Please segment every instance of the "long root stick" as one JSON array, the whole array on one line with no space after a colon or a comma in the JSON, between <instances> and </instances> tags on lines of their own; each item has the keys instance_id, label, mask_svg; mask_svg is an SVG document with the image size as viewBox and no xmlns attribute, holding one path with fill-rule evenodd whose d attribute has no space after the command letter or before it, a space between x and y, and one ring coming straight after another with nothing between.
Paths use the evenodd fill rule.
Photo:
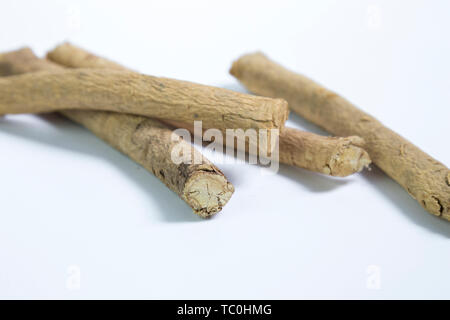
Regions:
<instances>
[{"instance_id":1,"label":"long root stick","mask_svg":"<svg viewBox=\"0 0 450 320\"><path fill-rule=\"evenodd\" d=\"M258 53L243 56L233 63L230 73L240 80L250 91L264 96L284 98L288 101L290 108L301 116L331 133L340 136L356 135L362 137L366 142L365 147L374 163L397 182L431 214L450 220L450 185L449 181L450 171L447 167L424 152L416 146L385 126L373 117L359 109L345 99L304 76L292 72L273 62L262 54Z\"/></svg>"},{"instance_id":2,"label":"long root stick","mask_svg":"<svg viewBox=\"0 0 450 320\"><path fill-rule=\"evenodd\" d=\"M207 217L220 211L230 198L234 191L233 187L220 170L195 150L190 144L180 138L173 141L171 128L159 121L139 116L103 111L68 110L60 112L66 117L84 126L99 137L137 162L151 172L176 193L192 208L194 212L202 217ZM5 76L43 70L62 71L62 67L45 60L37 58L29 48L0 55L0 75ZM171 156L174 148L183 155L190 155L190 159L201 159L198 164L174 163Z\"/></svg>"},{"instance_id":3,"label":"long root stick","mask_svg":"<svg viewBox=\"0 0 450 320\"><path fill-rule=\"evenodd\" d=\"M166 120L173 120L191 123L196 120L201 120L204 128L214 128L226 133L226 129L282 129L288 116L287 101L244 94L225 89L202 85L184 81L148 76L129 71L114 69L67 69L56 72L52 70L31 73L0 79L0 114L21 113L38 113L72 109L112 111L139 115ZM274 148L269 145L266 149L270 151Z\"/></svg>"}]
</instances>

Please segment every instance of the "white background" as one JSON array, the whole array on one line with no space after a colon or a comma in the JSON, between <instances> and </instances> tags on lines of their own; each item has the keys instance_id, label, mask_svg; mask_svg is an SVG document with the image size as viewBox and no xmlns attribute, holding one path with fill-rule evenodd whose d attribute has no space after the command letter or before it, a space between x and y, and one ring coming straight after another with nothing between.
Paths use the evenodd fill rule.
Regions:
<instances>
[{"instance_id":1,"label":"white background","mask_svg":"<svg viewBox=\"0 0 450 320\"><path fill-rule=\"evenodd\" d=\"M236 298L450 298L450 224L428 214L398 185L377 169L343 179L336 179L283 165L276 176L262 175L259 167L248 165L220 165L237 190L220 215L206 221L196 217L184 203L151 174L82 128L56 116L19 115L0 118L0 298ZM448 40L450 3L446 1L329 1L255 2L233 1L216 2L84 1L2 1L0 7L0 50L5 51L28 45L41 55L66 40L142 72L245 91L228 72L231 62L243 53L260 50L289 68L307 75L341 94L403 135L448 166L450 162L449 138L450 134L450 44ZM321 133L325 133L292 114L289 125Z\"/></svg>"}]
</instances>

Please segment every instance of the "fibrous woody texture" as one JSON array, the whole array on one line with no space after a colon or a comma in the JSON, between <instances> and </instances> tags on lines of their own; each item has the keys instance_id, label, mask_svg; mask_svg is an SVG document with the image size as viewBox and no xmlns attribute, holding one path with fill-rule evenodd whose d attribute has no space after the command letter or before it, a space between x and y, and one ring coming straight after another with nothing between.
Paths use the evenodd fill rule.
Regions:
<instances>
[{"instance_id":1,"label":"fibrous woody texture","mask_svg":"<svg viewBox=\"0 0 450 320\"><path fill-rule=\"evenodd\" d=\"M91 109L120 112L146 116L154 118L187 122L202 120L204 128L214 128L224 131L228 129L281 129L288 117L288 110L287 103L281 99L275 99L244 94L225 89L202 85L184 81L148 76L125 70L99 68L95 69L68 69L60 72L44 71L15 76L0 80L0 114L17 113L36 113L72 109Z\"/></svg>"},{"instance_id":2,"label":"fibrous woody texture","mask_svg":"<svg viewBox=\"0 0 450 320\"><path fill-rule=\"evenodd\" d=\"M367 153L363 148L364 143L362 139L357 137L340 138L326 137L290 128L285 128L280 131L279 144L279 158L280 162L329 175L343 177L360 171L370 164L370 159ZM55 62L71 68L85 68L87 67L126 70L123 66L103 58L97 56L73 45L66 43L58 46L47 54L47 58ZM192 122L189 123L180 121L169 121L167 122L178 127L183 127L193 131Z\"/></svg>"},{"instance_id":3,"label":"fibrous woody texture","mask_svg":"<svg viewBox=\"0 0 450 320\"><path fill-rule=\"evenodd\" d=\"M190 144L178 137L173 138L171 129L159 121L139 116L102 111L67 110L61 113L72 120L79 123L110 144L140 164L156 176L183 199L193 210L197 214L203 217L207 217L220 211L230 198L235 189L218 168L196 151ZM0 75L4 76L44 70L50 70L54 72L65 71L62 67L45 60L37 58L29 48L0 55ZM184 156L202 160L197 164L177 164L172 161L171 154L174 147L180 152Z\"/></svg>"},{"instance_id":4,"label":"fibrous woody texture","mask_svg":"<svg viewBox=\"0 0 450 320\"><path fill-rule=\"evenodd\" d=\"M264 96L285 98L288 102L291 110L333 134L340 136L356 135L362 137L365 141L365 147L374 163L398 183L429 212L450 221L450 172L447 167L424 152L407 140L385 126L373 117L354 106L350 102L306 77L292 72L273 62L260 53L244 55L233 63L230 73L240 80L250 91Z\"/></svg>"},{"instance_id":5,"label":"fibrous woody texture","mask_svg":"<svg viewBox=\"0 0 450 320\"><path fill-rule=\"evenodd\" d=\"M343 137L327 137L291 128L286 127L280 132L279 143L279 154L280 162L333 176L344 177L360 171L369 166L371 162L369 155L364 149L364 140L357 136Z\"/></svg>"}]
</instances>

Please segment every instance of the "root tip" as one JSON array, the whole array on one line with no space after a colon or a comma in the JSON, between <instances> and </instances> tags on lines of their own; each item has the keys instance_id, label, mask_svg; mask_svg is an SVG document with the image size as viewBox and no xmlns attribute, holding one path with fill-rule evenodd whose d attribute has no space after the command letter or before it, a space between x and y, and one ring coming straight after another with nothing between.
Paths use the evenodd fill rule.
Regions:
<instances>
[{"instance_id":1,"label":"root tip","mask_svg":"<svg viewBox=\"0 0 450 320\"><path fill-rule=\"evenodd\" d=\"M190 205L195 213L203 218L209 217L221 211L223 206L229 201L234 191L233 185L222 175L215 172L209 172L201 171L191 177L186 184L183 196Z\"/></svg>"}]
</instances>

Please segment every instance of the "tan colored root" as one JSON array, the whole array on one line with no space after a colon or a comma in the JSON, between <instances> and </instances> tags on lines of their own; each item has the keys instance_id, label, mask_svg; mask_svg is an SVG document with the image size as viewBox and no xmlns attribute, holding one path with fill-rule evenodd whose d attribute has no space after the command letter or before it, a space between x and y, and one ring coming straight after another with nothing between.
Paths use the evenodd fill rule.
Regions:
<instances>
[{"instance_id":1,"label":"tan colored root","mask_svg":"<svg viewBox=\"0 0 450 320\"><path fill-rule=\"evenodd\" d=\"M140 164L151 172L176 193L192 208L194 212L202 217L207 217L220 211L230 198L235 189L218 168L196 151L190 144L179 138L172 142L172 130L164 124L158 121L139 116L102 111L67 110L60 113L70 119L84 126L96 135ZM0 75L4 76L50 69L57 71L64 68L45 60L37 58L30 49L23 49L17 51L0 55ZM175 164L171 158L171 153L174 148L185 156L191 154L194 159L201 159L198 164Z\"/></svg>"},{"instance_id":2,"label":"tan colored root","mask_svg":"<svg viewBox=\"0 0 450 320\"><path fill-rule=\"evenodd\" d=\"M5 76L18 75L33 72L44 70L49 71L54 71L56 72L61 70L61 67L55 64L51 63L46 63L41 59L37 58L34 54L31 49L27 48L23 48L15 51L2 53L0 55L0 75Z\"/></svg>"},{"instance_id":3,"label":"tan colored root","mask_svg":"<svg viewBox=\"0 0 450 320\"><path fill-rule=\"evenodd\" d=\"M335 176L344 177L354 173L359 172L371 163L368 153L363 149L364 143L363 139L355 136L345 138L327 137L286 127L282 132L279 139L280 147L279 152L280 162L304 168L325 174Z\"/></svg>"},{"instance_id":4,"label":"tan colored root","mask_svg":"<svg viewBox=\"0 0 450 320\"><path fill-rule=\"evenodd\" d=\"M129 71L97 68L98 69L68 69L58 72L44 71L20 75L0 80L0 114L17 113L37 113L71 109L112 111L146 116L159 119L180 121L189 123L200 119L204 128L214 128L226 133L226 129L282 129L288 116L288 109L286 101L239 93L229 90L177 80L148 76ZM91 65L96 61L105 66L104 59L94 59L89 60ZM59 54L55 53L48 56L56 58ZM266 148L270 151L274 148L269 144Z\"/></svg>"},{"instance_id":5,"label":"tan colored root","mask_svg":"<svg viewBox=\"0 0 450 320\"><path fill-rule=\"evenodd\" d=\"M327 137L307 132L292 128L286 127L281 132L279 136L279 161L285 164L294 166L328 175L339 177L345 177L361 171L365 168L368 168L371 162L369 155L364 149L364 139L355 136L347 137ZM194 127L180 122L168 121L167 123L175 128L185 128L194 134ZM246 140L245 152L249 153L250 147ZM236 145L234 149L238 149Z\"/></svg>"},{"instance_id":6,"label":"tan colored root","mask_svg":"<svg viewBox=\"0 0 450 320\"><path fill-rule=\"evenodd\" d=\"M374 163L398 183L429 212L450 221L450 186L448 179L450 172L448 168L393 131L386 127L374 118L356 107L348 101L304 76L292 72L273 62L262 54L257 53L243 56L234 63L230 71L238 79L252 92L266 96L283 98L287 100L291 109L306 119L320 126L332 134L341 136L356 135L362 137L366 142L365 147Z\"/></svg>"},{"instance_id":7,"label":"tan colored root","mask_svg":"<svg viewBox=\"0 0 450 320\"><path fill-rule=\"evenodd\" d=\"M44 71L15 76L0 80L0 113L38 113L55 111L63 109L90 109L95 108L100 110L134 114L163 119L168 119L189 122L202 119L204 128L215 128L223 130L228 128L257 129L269 129L282 127L287 117L287 105L284 100L278 99L263 98L237 93L229 90L198 85L182 81L147 76L127 71L121 71L106 69L69 69L59 72L50 72Z\"/></svg>"},{"instance_id":8,"label":"tan colored root","mask_svg":"<svg viewBox=\"0 0 450 320\"><path fill-rule=\"evenodd\" d=\"M69 43L64 43L48 53L47 56L48 59L66 67L71 68L79 68L102 69L113 69L117 70L130 71L124 67L119 64L114 62L92 54L80 48L74 46Z\"/></svg>"},{"instance_id":9,"label":"tan colored root","mask_svg":"<svg viewBox=\"0 0 450 320\"><path fill-rule=\"evenodd\" d=\"M117 149L121 151L150 171L174 191L192 208L194 212L202 217L208 217L220 211L230 198L234 191L233 187L220 170L180 137L177 142L172 141L172 131L166 126L156 120L138 116L110 112L73 110L62 113L67 117L85 127ZM200 164L175 164L171 158L171 152L175 147L185 155L192 155L193 159L202 159Z\"/></svg>"},{"instance_id":10,"label":"tan colored root","mask_svg":"<svg viewBox=\"0 0 450 320\"><path fill-rule=\"evenodd\" d=\"M370 158L363 148L363 140L356 137L344 138L330 138L290 128L286 128L280 132L280 147L279 152L280 162L329 175L343 177L360 171L370 164ZM82 49L67 43L57 47L48 53L47 57L53 61L68 67L77 68L81 68L85 67L119 69L124 71L124 67L105 59L96 56ZM183 127L193 132L193 126L179 121L165 121L175 127ZM250 148L246 146L247 152Z\"/></svg>"}]
</instances>

